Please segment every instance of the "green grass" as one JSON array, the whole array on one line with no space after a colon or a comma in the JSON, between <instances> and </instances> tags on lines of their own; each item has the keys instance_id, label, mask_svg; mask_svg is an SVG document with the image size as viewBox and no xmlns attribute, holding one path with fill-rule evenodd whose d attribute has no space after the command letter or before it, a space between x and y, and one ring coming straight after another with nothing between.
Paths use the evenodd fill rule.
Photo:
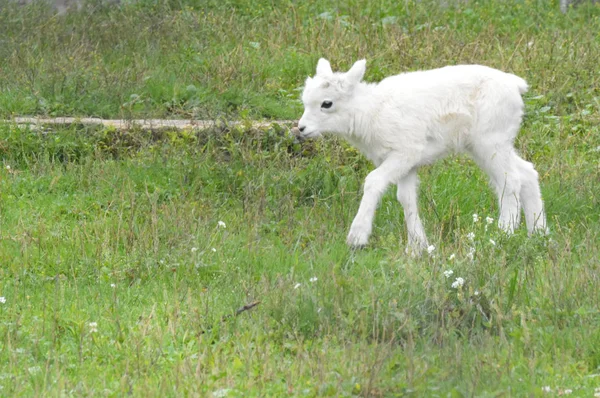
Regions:
<instances>
[{"instance_id":1,"label":"green grass","mask_svg":"<svg viewBox=\"0 0 600 398\"><path fill-rule=\"evenodd\" d=\"M7 299L0 307L0 383L3 395L183 395L206 395L227 388L231 396L256 395L338 396L343 395L541 395L541 386L574 390L575 395L590 396L599 383L600 357L599 198L597 161L598 129L595 125L573 145L566 137L545 143L549 156L537 159L553 232L550 238L528 238L523 228L509 238L482 221L473 225L472 214L496 217L494 198L479 170L465 158L450 160L422 170L421 204L426 226L436 247L435 256L413 259L404 255L405 235L400 207L390 191L379 208L372 244L357 253L345 248L344 239L359 201L361 181L369 168L364 159L345 144L331 140L297 144L285 129L215 131L154 134L73 129L44 134L4 124L0 129L2 168L0 175L0 295ZM523 136L545 128L571 132L572 122L562 118L562 126L527 124ZM235 310L258 299L261 303L253 310L228 318ZM467 281L461 290L450 288L458 275ZM476 247L474 262L467 259L470 247ZM448 268L455 272L451 279L442 275ZM474 243L465 236L474 231Z\"/></svg>"},{"instance_id":2,"label":"green grass","mask_svg":"<svg viewBox=\"0 0 600 398\"><path fill-rule=\"evenodd\" d=\"M359 57L368 57L367 79L373 81L394 72L464 62L483 63L524 75L532 87L526 98L527 116L516 146L538 169L552 233L549 237L527 237L523 226L510 238L485 222L486 215L497 219L497 205L484 175L465 157L449 159L421 170L420 206L435 255L412 259L404 254L406 239L401 208L390 189L378 210L372 240L366 250L352 251L343 243L361 196L362 181L372 166L350 146L333 138L298 143L283 125L264 130L218 128L200 132L126 132L78 126L46 132L0 123L0 298L0 396L405 396L556 396L572 390L571 396L591 397L600 386L600 145L598 75L600 7L584 5L565 16L547 2L476 2L444 8L425 3L351 1L342 6L327 1L302 3L226 2L141 2L116 9L98 9L93 18L84 12L49 18L46 8L0 5L0 117L34 114L118 117L297 118L302 111L297 90L322 55L343 69ZM450 287L456 276L466 279L461 290ZM261 304L236 316L238 308L257 301ZM474 225L473 212L483 219Z\"/></svg>"},{"instance_id":3,"label":"green grass","mask_svg":"<svg viewBox=\"0 0 600 398\"><path fill-rule=\"evenodd\" d=\"M0 117L30 114L118 117L192 117L208 119L240 117L294 119L302 112L297 94L306 76L313 73L318 57L328 57L336 68L345 69L360 57L368 58L366 80L373 81L404 71L462 63L481 63L516 73L528 79L534 93L546 95L545 101L560 112L587 105L588 97L598 95L597 61L600 56L597 33L600 29L600 7L585 4L566 15L559 14L558 5L545 0L508 2L481 1L443 7L429 1L351 0L341 5L336 1L282 2L225 0L140 1L117 8L100 8L57 16L42 6L20 7L3 2L0 7Z\"/></svg>"}]
</instances>

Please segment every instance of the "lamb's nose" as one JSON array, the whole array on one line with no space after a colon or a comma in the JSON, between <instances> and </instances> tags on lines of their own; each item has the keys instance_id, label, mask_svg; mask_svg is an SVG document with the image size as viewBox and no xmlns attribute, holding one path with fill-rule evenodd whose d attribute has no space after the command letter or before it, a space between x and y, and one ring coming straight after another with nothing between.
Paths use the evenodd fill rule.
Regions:
<instances>
[{"instance_id":1,"label":"lamb's nose","mask_svg":"<svg viewBox=\"0 0 600 398\"><path fill-rule=\"evenodd\" d=\"M300 132L303 132L305 130L306 126L299 126L299 128L298 128Z\"/></svg>"}]
</instances>

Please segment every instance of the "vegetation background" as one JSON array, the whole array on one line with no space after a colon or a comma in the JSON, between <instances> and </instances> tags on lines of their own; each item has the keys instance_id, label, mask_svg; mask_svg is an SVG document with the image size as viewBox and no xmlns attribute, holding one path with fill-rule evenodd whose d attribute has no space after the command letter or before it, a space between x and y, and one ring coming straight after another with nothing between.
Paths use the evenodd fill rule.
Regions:
<instances>
[{"instance_id":1,"label":"vegetation background","mask_svg":"<svg viewBox=\"0 0 600 398\"><path fill-rule=\"evenodd\" d=\"M0 391L2 396L397 396L599 396L600 389L600 143L599 112L600 6L585 2L561 15L557 2L547 1L307 1L140 1L114 6L99 4L57 15L47 5L0 3L0 119L17 115L192 118L246 121L235 129L221 122L206 131L118 131L96 127L37 128L0 123ZM481 63L525 77L532 88L525 97L527 114L516 146L539 170L552 234L528 238L523 228L509 238L485 218L497 218L496 202L483 174L465 157L452 158L421 170L421 207L434 250L421 258L406 257L402 209L389 191L379 209L372 241L366 250L350 251L343 242L361 195L361 182L372 166L351 147L333 138L298 143L284 124L261 130L251 129L251 119L297 119L302 112L299 91L321 55L330 59L335 69L346 70L357 58L368 58L366 81L377 81L392 73L463 63ZM242 307L260 301L251 311Z\"/></svg>"}]
</instances>

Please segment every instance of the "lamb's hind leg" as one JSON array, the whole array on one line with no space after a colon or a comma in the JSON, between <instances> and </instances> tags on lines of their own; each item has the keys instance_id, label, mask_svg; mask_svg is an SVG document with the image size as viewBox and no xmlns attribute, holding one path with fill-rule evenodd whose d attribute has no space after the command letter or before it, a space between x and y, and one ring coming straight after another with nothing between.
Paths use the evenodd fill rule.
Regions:
<instances>
[{"instance_id":1,"label":"lamb's hind leg","mask_svg":"<svg viewBox=\"0 0 600 398\"><path fill-rule=\"evenodd\" d=\"M397 182L397 198L403 207L408 237L408 250L415 254L419 254L423 249L427 248L428 244L425 232L418 211L418 178L416 170L413 170Z\"/></svg>"},{"instance_id":2,"label":"lamb's hind leg","mask_svg":"<svg viewBox=\"0 0 600 398\"><path fill-rule=\"evenodd\" d=\"M500 210L500 215L498 221L498 226L509 234L513 233L520 221L520 207L521 173L517 163L519 158L515 153L514 149L511 144L505 143L496 143L489 141L485 143L480 143L472 148L472 153L475 160L480 166L489 176L497 194Z\"/></svg>"},{"instance_id":3,"label":"lamb's hind leg","mask_svg":"<svg viewBox=\"0 0 600 398\"><path fill-rule=\"evenodd\" d=\"M546 234L548 231L543 203L540 190L538 174L533 165L533 164L517 156L517 163L521 176L521 185L520 198L525 215L526 222L529 234L537 232Z\"/></svg>"}]
</instances>

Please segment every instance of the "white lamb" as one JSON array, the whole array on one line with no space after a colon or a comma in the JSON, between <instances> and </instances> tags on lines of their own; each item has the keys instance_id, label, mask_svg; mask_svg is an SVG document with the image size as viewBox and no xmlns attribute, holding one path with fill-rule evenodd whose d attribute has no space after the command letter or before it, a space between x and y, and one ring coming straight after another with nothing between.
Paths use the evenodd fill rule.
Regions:
<instances>
[{"instance_id":1,"label":"white lamb","mask_svg":"<svg viewBox=\"0 0 600 398\"><path fill-rule=\"evenodd\" d=\"M315 77L307 79L302 97L305 110L298 124L298 134L305 138L319 136L323 133L333 133L342 136L359 149L375 164L376 168L366 177L363 197L347 238L347 243L354 247L365 246L371 233L374 214L383 193L390 184L397 184L397 198L403 207L408 231L409 248L417 253L429 245L417 208L418 167L432 162L452 152L468 152L479 166L489 175L498 196L500 211L498 226L510 234L519 223L522 204L529 233L537 231L547 233L546 219L536 170L533 165L517 155L513 143L521 124L524 105L521 96L528 88L527 83L520 77L480 65L449 66L434 70L406 73L386 78L379 83L361 83L366 67L366 60L360 60L346 73L333 72L327 59L319 59Z\"/></svg>"}]
</instances>

